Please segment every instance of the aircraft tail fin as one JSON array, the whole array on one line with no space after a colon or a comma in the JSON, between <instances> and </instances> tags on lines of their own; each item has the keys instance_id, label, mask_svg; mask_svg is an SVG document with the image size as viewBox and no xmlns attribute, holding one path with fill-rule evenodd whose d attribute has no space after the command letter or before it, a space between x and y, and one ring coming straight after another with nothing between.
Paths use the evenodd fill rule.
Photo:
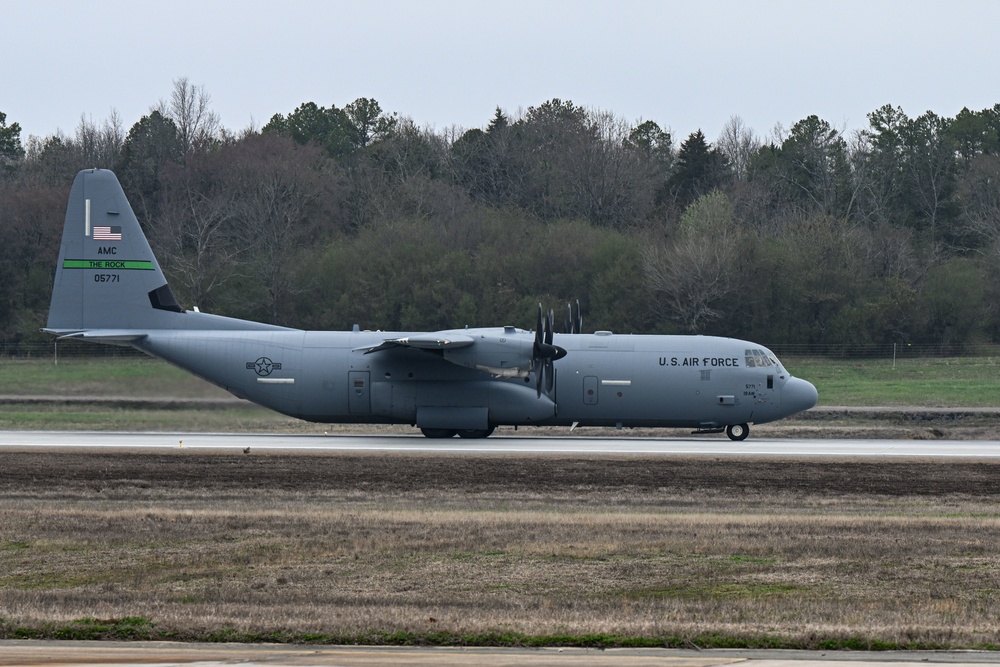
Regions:
<instances>
[{"instance_id":1,"label":"aircraft tail fin","mask_svg":"<svg viewBox=\"0 0 1000 667\"><path fill-rule=\"evenodd\" d=\"M178 315L184 312L175 299L116 176L110 170L92 169L78 172L69 197L46 331L59 334L90 329L131 329L176 328Z\"/></svg>"}]
</instances>

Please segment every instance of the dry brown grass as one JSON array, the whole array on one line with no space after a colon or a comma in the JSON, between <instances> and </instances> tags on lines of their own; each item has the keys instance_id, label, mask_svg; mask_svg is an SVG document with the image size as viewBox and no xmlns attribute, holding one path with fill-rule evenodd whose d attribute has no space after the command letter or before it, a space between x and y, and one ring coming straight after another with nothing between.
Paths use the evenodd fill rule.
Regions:
<instances>
[{"instance_id":1,"label":"dry brown grass","mask_svg":"<svg viewBox=\"0 0 1000 667\"><path fill-rule=\"evenodd\" d=\"M796 461L635 458L481 457L335 454L134 453L5 452L0 483L0 615L8 629L89 618L141 617L186 636L208 635L224 627L252 633L363 635L374 631L468 635L503 632L544 635L614 634L635 637L783 638L788 645L817 646L821 641L854 638L903 645L962 647L1000 645L1000 519L997 463Z\"/></svg>"}]
</instances>

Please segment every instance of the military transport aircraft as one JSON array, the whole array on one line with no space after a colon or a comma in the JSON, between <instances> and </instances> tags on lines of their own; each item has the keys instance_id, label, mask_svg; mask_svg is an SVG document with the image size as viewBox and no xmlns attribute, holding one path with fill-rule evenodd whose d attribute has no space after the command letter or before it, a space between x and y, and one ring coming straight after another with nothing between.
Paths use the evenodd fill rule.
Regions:
<instances>
[{"instance_id":1,"label":"military transport aircraft","mask_svg":"<svg viewBox=\"0 0 1000 667\"><path fill-rule=\"evenodd\" d=\"M554 334L552 313L539 310L534 332L510 326L423 332L344 331L307 331L186 310L178 305L114 173L96 169L79 172L70 193L46 332L56 336L132 347L182 368L243 398L293 417L325 423L394 423L415 425L428 437L487 437L499 425L539 425L695 428L696 433L725 433L735 441L748 437L748 424L772 422L815 406L818 392L811 383L791 376L767 348L747 341L706 336L618 335L603 331L583 335L579 307L571 314L568 334Z\"/></svg>"}]
</instances>

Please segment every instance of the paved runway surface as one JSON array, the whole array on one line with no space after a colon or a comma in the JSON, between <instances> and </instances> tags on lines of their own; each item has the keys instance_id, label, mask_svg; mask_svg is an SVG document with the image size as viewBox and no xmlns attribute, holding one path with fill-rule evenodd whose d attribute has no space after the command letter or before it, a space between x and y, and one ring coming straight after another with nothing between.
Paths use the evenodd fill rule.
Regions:
<instances>
[{"instance_id":1,"label":"paved runway surface","mask_svg":"<svg viewBox=\"0 0 1000 667\"><path fill-rule=\"evenodd\" d=\"M832 667L849 663L851 667L882 665L894 667L916 667L935 663L956 666L1000 663L1000 652L829 652L750 650L710 650L706 651L659 649L506 649L496 648L356 647L214 644L176 644L164 642L70 642L0 641L0 667L51 665L118 665L182 665L196 663L200 666L226 665L307 666L324 667L355 666L360 667L397 665L457 667L480 666L552 667L575 666L642 667L656 665L675 667L718 667L743 663L747 667Z\"/></svg>"},{"instance_id":2,"label":"paved runway surface","mask_svg":"<svg viewBox=\"0 0 1000 667\"><path fill-rule=\"evenodd\" d=\"M753 439L737 442L718 437L690 438L525 437L497 436L480 440L455 438L444 440L428 439L418 435L298 435L252 434L61 432L0 431L0 447L215 448L246 448L270 450L381 451L460 453L578 454L611 455L629 454L770 456L791 457L839 456L860 457L927 457L1000 458L1000 441L920 440Z\"/></svg>"}]
</instances>

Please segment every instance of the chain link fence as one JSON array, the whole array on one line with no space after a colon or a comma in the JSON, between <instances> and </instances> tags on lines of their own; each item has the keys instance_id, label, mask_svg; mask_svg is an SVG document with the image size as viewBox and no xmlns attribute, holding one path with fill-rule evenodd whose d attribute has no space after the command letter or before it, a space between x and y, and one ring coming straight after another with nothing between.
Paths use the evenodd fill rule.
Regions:
<instances>
[{"instance_id":1,"label":"chain link fence","mask_svg":"<svg viewBox=\"0 0 1000 667\"><path fill-rule=\"evenodd\" d=\"M81 358L94 358L149 359L148 355L129 347L114 345L108 345L69 340L54 341L50 344L22 345L0 345L0 360L7 359L47 359Z\"/></svg>"},{"instance_id":2,"label":"chain link fence","mask_svg":"<svg viewBox=\"0 0 1000 667\"><path fill-rule=\"evenodd\" d=\"M967 357L989 357L1000 356L1000 344L989 343L956 345L946 344L887 343L877 344L843 345L799 344L790 343L767 346L780 358L793 357L815 357L849 359L866 359L946 358Z\"/></svg>"}]
</instances>

